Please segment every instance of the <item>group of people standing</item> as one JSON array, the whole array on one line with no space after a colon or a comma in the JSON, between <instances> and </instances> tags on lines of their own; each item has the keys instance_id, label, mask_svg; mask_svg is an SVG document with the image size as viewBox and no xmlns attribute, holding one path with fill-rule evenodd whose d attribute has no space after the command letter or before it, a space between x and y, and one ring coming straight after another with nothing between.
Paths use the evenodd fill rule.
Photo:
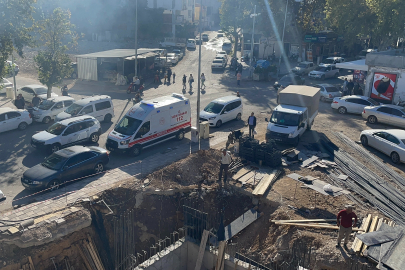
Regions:
<instances>
[{"instance_id":1,"label":"group of people standing","mask_svg":"<svg viewBox=\"0 0 405 270\"><path fill-rule=\"evenodd\" d=\"M190 74L188 78L189 88L191 91L193 86L192 85L194 82L194 78L192 74ZM201 88L204 88L204 90L206 86L205 85L206 78L204 73L202 73L200 77L201 81ZM184 73L182 80L183 86L183 90L185 90L186 89L187 77Z\"/></svg>"},{"instance_id":2,"label":"group of people standing","mask_svg":"<svg viewBox=\"0 0 405 270\"><path fill-rule=\"evenodd\" d=\"M358 82L354 83L353 80L345 78L345 80L343 84L343 94L344 96L351 95L363 95L363 92Z\"/></svg>"}]
</instances>

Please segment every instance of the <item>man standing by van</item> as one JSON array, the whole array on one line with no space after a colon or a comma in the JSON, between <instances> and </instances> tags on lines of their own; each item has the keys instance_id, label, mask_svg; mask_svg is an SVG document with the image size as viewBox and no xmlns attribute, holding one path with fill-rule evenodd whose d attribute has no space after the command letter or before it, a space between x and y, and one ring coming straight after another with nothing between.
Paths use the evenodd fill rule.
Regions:
<instances>
[{"instance_id":1,"label":"man standing by van","mask_svg":"<svg viewBox=\"0 0 405 270\"><path fill-rule=\"evenodd\" d=\"M228 151L224 148L222 151L221 158L221 162L219 176L219 182L221 187L222 185L221 181L222 177L222 173L224 172L224 185L226 185L228 170L230 162L231 164L232 159L229 151Z\"/></svg>"},{"instance_id":2,"label":"man standing by van","mask_svg":"<svg viewBox=\"0 0 405 270\"><path fill-rule=\"evenodd\" d=\"M249 136L250 138L254 138L254 133L256 125L256 117L255 117L253 112L252 112L248 119L249 131Z\"/></svg>"}]
</instances>

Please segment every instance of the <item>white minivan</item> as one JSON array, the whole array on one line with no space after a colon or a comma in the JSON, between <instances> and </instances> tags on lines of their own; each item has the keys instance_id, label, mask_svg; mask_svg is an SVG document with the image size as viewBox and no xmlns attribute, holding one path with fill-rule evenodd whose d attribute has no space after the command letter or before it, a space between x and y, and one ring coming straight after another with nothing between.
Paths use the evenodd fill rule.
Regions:
<instances>
[{"instance_id":1,"label":"white minivan","mask_svg":"<svg viewBox=\"0 0 405 270\"><path fill-rule=\"evenodd\" d=\"M55 118L58 114L62 112L74 103L74 98L67 96L59 96L57 97L52 98L42 101L42 103L37 107L39 108L34 108L32 113L34 121L37 122L41 122L46 124L48 123Z\"/></svg>"},{"instance_id":2,"label":"white minivan","mask_svg":"<svg viewBox=\"0 0 405 270\"><path fill-rule=\"evenodd\" d=\"M208 121L210 126L220 127L224 123L235 119L237 120L241 120L243 111L243 107L242 103L241 98L233 96L228 96L216 99L211 102L205 107L203 111L200 112L200 122Z\"/></svg>"},{"instance_id":3,"label":"white minivan","mask_svg":"<svg viewBox=\"0 0 405 270\"><path fill-rule=\"evenodd\" d=\"M180 140L184 138L185 133L191 130L191 109L189 99L180 94L173 94L169 96L164 96L145 101L142 101L134 105L118 123L115 127L109 134L106 144L106 148L113 152L128 152L134 156L138 156L143 149L173 138Z\"/></svg>"},{"instance_id":4,"label":"white minivan","mask_svg":"<svg viewBox=\"0 0 405 270\"><path fill-rule=\"evenodd\" d=\"M187 48L192 49L196 49L196 40L194 39L188 39L187 42Z\"/></svg>"},{"instance_id":5,"label":"white minivan","mask_svg":"<svg viewBox=\"0 0 405 270\"><path fill-rule=\"evenodd\" d=\"M55 121L59 121L76 116L85 115L89 115L95 117L99 121L110 122L114 115L114 110L112 101L110 96L104 95L93 96L88 98L84 98L75 102L69 107L64 111L60 113L56 116Z\"/></svg>"}]
</instances>

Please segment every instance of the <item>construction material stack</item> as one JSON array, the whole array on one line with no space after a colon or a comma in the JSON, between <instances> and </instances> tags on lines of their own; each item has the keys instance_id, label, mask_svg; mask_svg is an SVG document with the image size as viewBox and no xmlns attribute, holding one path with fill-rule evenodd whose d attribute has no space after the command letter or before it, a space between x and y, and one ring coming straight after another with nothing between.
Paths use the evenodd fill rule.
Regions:
<instances>
[{"instance_id":1,"label":"construction material stack","mask_svg":"<svg viewBox=\"0 0 405 270\"><path fill-rule=\"evenodd\" d=\"M273 140L268 140L267 142L259 143L259 141L251 138L247 136L244 136L239 139L239 153L240 157L250 161L258 163L258 164L263 163L268 166L272 167L276 167L281 165L282 161L282 156L281 152L277 149L276 144Z\"/></svg>"}]
</instances>

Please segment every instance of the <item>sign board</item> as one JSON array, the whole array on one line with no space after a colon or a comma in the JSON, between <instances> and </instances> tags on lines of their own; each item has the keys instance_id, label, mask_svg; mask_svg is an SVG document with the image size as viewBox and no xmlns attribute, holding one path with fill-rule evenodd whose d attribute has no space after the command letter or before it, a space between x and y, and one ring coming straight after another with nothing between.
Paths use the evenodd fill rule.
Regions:
<instances>
[{"instance_id":1,"label":"sign board","mask_svg":"<svg viewBox=\"0 0 405 270\"><path fill-rule=\"evenodd\" d=\"M364 84L365 79L367 71L366 73L366 71L358 70L354 70L353 75L353 81L358 83L360 84Z\"/></svg>"},{"instance_id":2,"label":"sign board","mask_svg":"<svg viewBox=\"0 0 405 270\"><path fill-rule=\"evenodd\" d=\"M371 93L370 97L374 99L378 99L385 103L390 102L392 102L395 87L397 75L395 74L384 73L376 72L377 73L374 73L373 85L372 83Z\"/></svg>"}]
</instances>

